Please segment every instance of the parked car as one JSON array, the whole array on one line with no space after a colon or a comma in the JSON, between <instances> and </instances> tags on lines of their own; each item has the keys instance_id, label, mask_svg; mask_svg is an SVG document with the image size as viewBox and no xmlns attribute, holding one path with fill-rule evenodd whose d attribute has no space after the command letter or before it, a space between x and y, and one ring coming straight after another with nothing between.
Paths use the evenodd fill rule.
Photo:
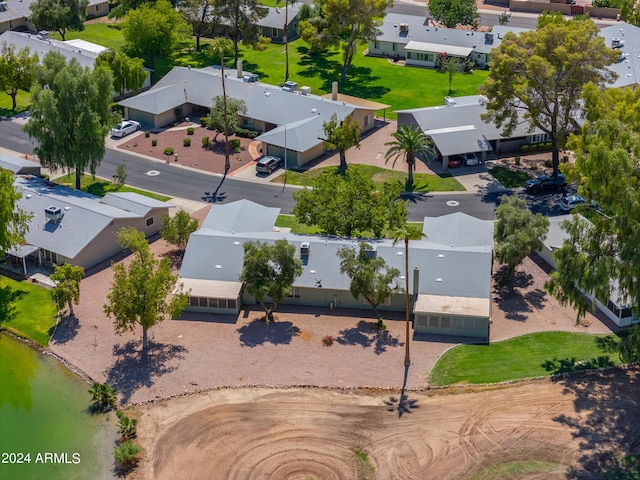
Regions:
<instances>
[{"instance_id":1,"label":"parked car","mask_svg":"<svg viewBox=\"0 0 640 480\"><path fill-rule=\"evenodd\" d=\"M591 208L598 209L598 205L594 200L588 201L579 195L570 195L562 198L559 204L560 209L564 211L571 211L576 207L582 205L586 205Z\"/></svg>"},{"instance_id":2,"label":"parked car","mask_svg":"<svg viewBox=\"0 0 640 480\"><path fill-rule=\"evenodd\" d=\"M278 157L270 156L265 156L258 161L256 165L256 172L261 173L265 173L269 174L282 166L282 159Z\"/></svg>"},{"instance_id":3,"label":"parked car","mask_svg":"<svg viewBox=\"0 0 640 480\"><path fill-rule=\"evenodd\" d=\"M116 137L122 138L141 129L141 125L139 122L130 120L124 120L111 129L111 136Z\"/></svg>"},{"instance_id":4,"label":"parked car","mask_svg":"<svg viewBox=\"0 0 640 480\"><path fill-rule=\"evenodd\" d=\"M456 168L461 166L463 162L463 159L459 156L452 156L448 158L448 168Z\"/></svg>"},{"instance_id":5,"label":"parked car","mask_svg":"<svg viewBox=\"0 0 640 480\"><path fill-rule=\"evenodd\" d=\"M463 160L463 164L466 166L472 166L479 165L480 161L475 153L468 153L462 155Z\"/></svg>"},{"instance_id":6,"label":"parked car","mask_svg":"<svg viewBox=\"0 0 640 480\"><path fill-rule=\"evenodd\" d=\"M564 175L558 174L557 176L545 175L526 181L525 186L527 193L537 193L545 191L562 191L567 185Z\"/></svg>"}]
</instances>

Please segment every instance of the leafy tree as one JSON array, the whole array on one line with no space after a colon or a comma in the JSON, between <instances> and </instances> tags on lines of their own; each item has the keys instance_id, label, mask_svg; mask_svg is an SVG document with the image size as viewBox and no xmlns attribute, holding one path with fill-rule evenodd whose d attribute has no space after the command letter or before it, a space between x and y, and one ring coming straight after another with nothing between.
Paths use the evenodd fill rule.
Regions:
<instances>
[{"instance_id":1,"label":"leafy tree","mask_svg":"<svg viewBox=\"0 0 640 480\"><path fill-rule=\"evenodd\" d=\"M226 97L226 111L225 108L224 96L216 96L213 100L213 105L210 109L210 113L206 118L206 124L208 128L216 129L216 133L212 141L217 142L218 133L225 131L225 113L227 113L226 120L226 130L230 133L235 131L239 126L239 115L245 115L247 110L246 104L244 100Z\"/></svg>"},{"instance_id":2,"label":"leafy tree","mask_svg":"<svg viewBox=\"0 0 640 480\"><path fill-rule=\"evenodd\" d=\"M405 366L409 366L411 362L410 357L410 298L411 297L409 287L409 241L412 239L426 237L420 229L415 225L405 222L404 224L399 226L394 232L394 246L401 241L404 242L405 250L405 308L405 347Z\"/></svg>"},{"instance_id":3,"label":"leafy tree","mask_svg":"<svg viewBox=\"0 0 640 480\"><path fill-rule=\"evenodd\" d=\"M74 266L68 263L61 265L54 265L54 272L49 276L56 284L51 291L53 299L57 306L58 310L62 310L68 304L70 315L74 317L73 304L78 305L80 297L80 283L84 276L85 271L82 266Z\"/></svg>"},{"instance_id":4,"label":"leafy tree","mask_svg":"<svg viewBox=\"0 0 640 480\"><path fill-rule=\"evenodd\" d=\"M640 26L640 5L634 0L624 0L621 7L621 18L626 22L636 26Z\"/></svg>"},{"instance_id":5,"label":"leafy tree","mask_svg":"<svg viewBox=\"0 0 640 480\"><path fill-rule=\"evenodd\" d=\"M35 138L40 144L34 149L43 166L54 171L62 169L68 172L75 171L76 177L76 189L80 189L81 174L88 169L93 175L105 152L105 139L112 121L110 106L113 90L111 73L101 66L93 69L83 68L74 58L67 64L63 56L56 52L50 52L44 57L42 69L38 81L32 89L32 105L29 120L23 128L31 138Z\"/></svg>"},{"instance_id":6,"label":"leafy tree","mask_svg":"<svg viewBox=\"0 0 640 480\"><path fill-rule=\"evenodd\" d=\"M312 189L303 189L293 193L294 198L297 202L293 211L298 221L308 225L316 225L327 235L353 236L371 232L379 238L385 228L394 229L408 218L406 206L399 198L402 188L399 184L385 184L381 190L377 189L370 177L366 177L356 169L350 169L343 172L337 171L326 171L313 181Z\"/></svg>"},{"instance_id":7,"label":"leafy tree","mask_svg":"<svg viewBox=\"0 0 640 480\"><path fill-rule=\"evenodd\" d=\"M190 234L196 231L198 227L198 223L197 219L193 218L185 210L180 210L172 217L165 215L163 218L163 226L161 230L161 235L164 240L171 244L176 246L179 250L184 251L188 242Z\"/></svg>"},{"instance_id":8,"label":"leafy tree","mask_svg":"<svg viewBox=\"0 0 640 480\"><path fill-rule=\"evenodd\" d=\"M385 155L385 163L392 159L394 168L398 158L403 157L407 165L407 177L406 188L410 189L414 186L413 172L415 168L415 160L416 156L428 157L430 155L435 155L435 148L433 142L417 125L405 125L400 126L397 132L391 133L395 140L384 144L389 147Z\"/></svg>"},{"instance_id":9,"label":"leafy tree","mask_svg":"<svg viewBox=\"0 0 640 480\"><path fill-rule=\"evenodd\" d=\"M122 98L127 90L132 91L139 90L143 85L148 73L143 69L144 60L140 58L132 58L121 52L110 49L98 55L95 62L95 66L104 66L110 69L112 73L114 89Z\"/></svg>"},{"instance_id":10,"label":"leafy tree","mask_svg":"<svg viewBox=\"0 0 640 480\"><path fill-rule=\"evenodd\" d=\"M324 0L323 7L323 13L326 20L327 27L323 34L338 36L342 40L343 62L341 80L345 80L356 51L358 42L373 41L379 34L379 26L387 8L393 5L392 0Z\"/></svg>"},{"instance_id":11,"label":"leafy tree","mask_svg":"<svg viewBox=\"0 0 640 480\"><path fill-rule=\"evenodd\" d=\"M137 463L138 459L137 457L141 449L133 440L128 440L121 443L116 447L114 449L114 457L117 463L121 466L126 469L133 467Z\"/></svg>"},{"instance_id":12,"label":"leafy tree","mask_svg":"<svg viewBox=\"0 0 640 480\"><path fill-rule=\"evenodd\" d=\"M309 55L316 55L325 51L329 46L338 44L340 40L339 36L329 34L328 22L323 12L323 7L327 0L314 0L313 7L307 4L303 4L299 12L298 32L303 41L310 45Z\"/></svg>"},{"instance_id":13,"label":"leafy tree","mask_svg":"<svg viewBox=\"0 0 640 480\"><path fill-rule=\"evenodd\" d=\"M438 54L438 58L439 70L444 73L448 75L448 94L451 95L452 93L452 82L454 74L460 73L464 71L464 66L463 62L458 58L453 56L449 56L446 52L442 54Z\"/></svg>"},{"instance_id":14,"label":"leafy tree","mask_svg":"<svg viewBox=\"0 0 640 480\"><path fill-rule=\"evenodd\" d=\"M214 24L221 23L216 10L214 9L213 0L185 0L178 5L179 10L185 20L192 28L193 34L196 38L196 51L201 51L201 37L210 33L214 30Z\"/></svg>"},{"instance_id":15,"label":"leafy tree","mask_svg":"<svg viewBox=\"0 0 640 480\"><path fill-rule=\"evenodd\" d=\"M539 28L535 31L526 31L516 35L510 32L505 35L501 44L492 51L489 74L480 91L488 98L487 111L482 117L485 122L493 122L503 129L503 135L509 136L521 121L521 114L532 129L538 128L550 136L552 147L552 159L554 175L559 172L559 149L564 146L567 133L573 126L573 120L584 85L591 82L601 85L614 79L615 75L606 68L618 59L618 53L606 46L597 26L589 19L580 18L566 20L560 15L542 14L539 19Z\"/></svg>"},{"instance_id":16,"label":"leafy tree","mask_svg":"<svg viewBox=\"0 0 640 480\"><path fill-rule=\"evenodd\" d=\"M191 27L171 5L167 0L158 0L154 3L145 3L128 13L122 25L123 36L125 41L124 50L133 57L139 56L148 60L151 67L155 66L156 58L160 55L168 55L182 43L187 41L192 33Z\"/></svg>"},{"instance_id":17,"label":"leafy tree","mask_svg":"<svg viewBox=\"0 0 640 480\"><path fill-rule=\"evenodd\" d=\"M258 35L258 28L257 24L259 20L267 16L268 10L264 7L256 0L216 0L216 10L219 15L230 27L231 32L234 57L234 64L238 62L238 45L241 39L243 44L261 48L268 41Z\"/></svg>"},{"instance_id":18,"label":"leafy tree","mask_svg":"<svg viewBox=\"0 0 640 480\"><path fill-rule=\"evenodd\" d=\"M126 416L123 412L118 410L116 414L119 420L119 432L121 436L124 441L129 441L137 436L137 419Z\"/></svg>"},{"instance_id":19,"label":"leafy tree","mask_svg":"<svg viewBox=\"0 0 640 480\"><path fill-rule=\"evenodd\" d=\"M326 138L326 142L330 148L338 150L340 158L340 170L345 171L348 166L346 160L346 151L353 147L360 148L360 143L361 129L357 122L349 115L342 121L338 122L337 115L333 113L329 121L323 123L323 128Z\"/></svg>"},{"instance_id":20,"label":"leafy tree","mask_svg":"<svg viewBox=\"0 0 640 480\"><path fill-rule=\"evenodd\" d=\"M115 408L117 399L116 394L116 389L106 384L101 384L98 382L94 382L93 387L88 391L92 396L92 400L97 411L103 413Z\"/></svg>"},{"instance_id":21,"label":"leafy tree","mask_svg":"<svg viewBox=\"0 0 640 480\"><path fill-rule=\"evenodd\" d=\"M30 218L32 218L32 214L25 211L17 206L17 202L23 195L17 190L14 184L14 177L11 171L0 168L0 252L4 252L11 248L25 243L25 236L28 231Z\"/></svg>"},{"instance_id":22,"label":"leafy tree","mask_svg":"<svg viewBox=\"0 0 640 480\"><path fill-rule=\"evenodd\" d=\"M30 11L29 20L40 30L57 31L61 36L64 42L67 30L77 31L81 31L85 28L83 23L86 17L86 12L88 4L88 0L37 0L30 4Z\"/></svg>"},{"instance_id":23,"label":"leafy tree","mask_svg":"<svg viewBox=\"0 0 640 480\"><path fill-rule=\"evenodd\" d=\"M466 25L474 25L480 16L477 10L476 0L428 0L428 9L431 15L437 22L441 22L448 28L455 28L457 24Z\"/></svg>"},{"instance_id":24,"label":"leafy tree","mask_svg":"<svg viewBox=\"0 0 640 480\"><path fill-rule=\"evenodd\" d=\"M372 246L365 242L361 242L358 251L352 247L344 246L338 250L337 255L341 259L340 272L347 275L351 279L350 292L355 299L362 297L370 303L378 320L378 326L382 328L383 322L382 316L378 311L378 306L382 303L394 292L402 291L402 288L396 282L401 273L398 269L388 266L383 258L376 255L372 250Z\"/></svg>"},{"instance_id":25,"label":"leafy tree","mask_svg":"<svg viewBox=\"0 0 640 480\"><path fill-rule=\"evenodd\" d=\"M510 278L518 265L531 253L541 250L543 246L543 241L547 235L549 224L549 220L541 214L534 214L527 208L525 199L514 196L503 199L496 211L496 220L494 238L496 244L495 253L497 260L508 267L506 278Z\"/></svg>"},{"instance_id":26,"label":"leafy tree","mask_svg":"<svg viewBox=\"0 0 640 480\"><path fill-rule=\"evenodd\" d=\"M575 163L564 168L568 178L578 184L578 193L597 202L603 214L590 215L588 220L581 216L575 215L563 224L568 236L562 247L553 252L556 268L546 285L547 290L563 304L569 304L577 310L577 320L585 314L588 304L582 292L590 294L604 303L614 295L622 302L631 306L633 315L640 315L640 251L638 247L640 236L636 220L640 215L640 179L638 172L640 153L640 90L610 89L603 92L594 85L588 85L583 95L586 119L580 134L570 137L569 146L574 151Z\"/></svg>"},{"instance_id":27,"label":"leafy tree","mask_svg":"<svg viewBox=\"0 0 640 480\"><path fill-rule=\"evenodd\" d=\"M36 74L39 58L37 54L30 55L30 51L29 47L25 47L16 52L16 46L2 41L2 47L0 51L0 89L12 98L12 110L16 110L17 105L16 101L16 97L19 90L28 91L36 78Z\"/></svg>"},{"instance_id":28,"label":"leafy tree","mask_svg":"<svg viewBox=\"0 0 640 480\"><path fill-rule=\"evenodd\" d=\"M294 246L290 244L285 240L278 240L272 244L253 241L244 243L244 261L240 279L244 284L246 291L255 297L265 311L267 322L274 320L273 313L278 305L291 291L295 279L302 274L302 263L295 255L296 251ZM272 304L269 308L265 303L265 297L271 297Z\"/></svg>"},{"instance_id":29,"label":"leafy tree","mask_svg":"<svg viewBox=\"0 0 640 480\"><path fill-rule=\"evenodd\" d=\"M126 163L120 163L117 167L116 173L114 177L115 182L118 187L122 187L125 183L128 176L127 167Z\"/></svg>"},{"instance_id":30,"label":"leafy tree","mask_svg":"<svg viewBox=\"0 0 640 480\"><path fill-rule=\"evenodd\" d=\"M148 340L147 335L148 329L169 317L178 317L188 302L188 295L182 291L182 285L176 290L178 276L171 274L171 263L169 258L164 258L160 261L155 258L143 233L132 228L120 229L116 236L122 248L130 249L134 258L128 263L117 263L112 266L114 275L110 291L107 296L108 303L104 304L104 311L109 317L113 317L116 332L133 331L138 324L143 329L143 351L147 349Z\"/></svg>"},{"instance_id":31,"label":"leafy tree","mask_svg":"<svg viewBox=\"0 0 640 480\"><path fill-rule=\"evenodd\" d=\"M148 0L119 0L115 6L109 10L108 19L120 19L124 18L129 11L135 9L139 7L143 4L148 2Z\"/></svg>"},{"instance_id":32,"label":"leafy tree","mask_svg":"<svg viewBox=\"0 0 640 480\"><path fill-rule=\"evenodd\" d=\"M225 55L231 52L232 46L231 42L229 39L222 37L218 37L214 41L211 47L214 53L218 55L220 59L221 71L221 78L223 91L222 104L222 125L225 137L225 175L230 168L229 153L229 144L228 140L229 128L229 116L228 99L226 93L224 67L225 69L224 59ZM216 108L216 113L220 108ZM216 117L212 117L213 120Z\"/></svg>"},{"instance_id":33,"label":"leafy tree","mask_svg":"<svg viewBox=\"0 0 640 480\"><path fill-rule=\"evenodd\" d=\"M511 14L505 11L501 13L498 19L500 25L504 25L508 24L509 20L510 20Z\"/></svg>"}]
</instances>

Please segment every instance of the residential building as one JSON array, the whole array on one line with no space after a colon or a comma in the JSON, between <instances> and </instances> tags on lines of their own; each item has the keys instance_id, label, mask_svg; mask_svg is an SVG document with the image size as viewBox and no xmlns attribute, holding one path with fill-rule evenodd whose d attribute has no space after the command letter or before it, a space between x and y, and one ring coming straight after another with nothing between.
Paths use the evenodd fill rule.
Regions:
<instances>
[{"instance_id":1,"label":"residential building","mask_svg":"<svg viewBox=\"0 0 640 480\"><path fill-rule=\"evenodd\" d=\"M36 27L30 23L28 19L31 13L30 6L35 0L5 0L0 3L0 33L13 30L22 31L35 31ZM87 11L87 18L91 18L104 16L109 13L109 4L108 0L89 0Z\"/></svg>"},{"instance_id":2,"label":"residential building","mask_svg":"<svg viewBox=\"0 0 640 480\"><path fill-rule=\"evenodd\" d=\"M267 16L258 20L257 24L259 28L260 35L270 39L272 43L280 44L284 42L285 6L281 7L265 7L269 10ZM298 16L302 3L294 3L288 5L288 43L298 38Z\"/></svg>"}]
</instances>

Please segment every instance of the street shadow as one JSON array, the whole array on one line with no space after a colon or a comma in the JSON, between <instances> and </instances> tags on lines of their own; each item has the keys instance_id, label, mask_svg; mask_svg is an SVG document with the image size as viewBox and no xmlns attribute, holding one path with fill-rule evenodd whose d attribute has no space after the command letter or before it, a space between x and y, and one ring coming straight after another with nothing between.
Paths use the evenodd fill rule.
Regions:
<instances>
[{"instance_id":1,"label":"street shadow","mask_svg":"<svg viewBox=\"0 0 640 480\"><path fill-rule=\"evenodd\" d=\"M408 394L405 392L408 375L409 365L405 365L404 372L404 376L402 388L399 397L392 395L386 400L382 401L387 407L387 411L392 412L398 412L398 417L402 417L406 413L408 414L419 408L418 399L410 399Z\"/></svg>"},{"instance_id":2,"label":"street shadow","mask_svg":"<svg viewBox=\"0 0 640 480\"><path fill-rule=\"evenodd\" d=\"M297 336L301 330L290 321L276 322L267 322L260 318L256 318L249 323L237 329L238 333L240 334L239 339L243 346L254 347L267 343L270 343L275 345L290 344L294 336Z\"/></svg>"},{"instance_id":3,"label":"street shadow","mask_svg":"<svg viewBox=\"0 0 640 480\"><path fill-rule=\"evenodd\" d=\"M80 325L76 315L68 315L63 317L62 317L57 326L51 327L48 333L51 335L55 332L55 336L50 339L57 344L64 344L74 339L77 335Z\"/></svg>"},{"instance_id":4,"label":"street shadow","mask_svg":"<svg viewBox=\"0 0 640 480\"><path fill-rule=\"evenodd\" d=\"M640 465L640 397L639 393L640 365L636 365L574 375L557 380L564 386L564 393L574 396L575 415L559 415L552 420L570 428L573 438L579 442L579 456L567 472L567 478L578 480L613 479L639 479Z\"/></svg>"},{"instance_id":5,"label":"street shadow","mask_svg":"<svg viewBox=\"0 0 640 480\"><path fill-rule=\"evenodd\" d=\"M171 361L184 359L184 354L189 351L184 347L179 345L166 344L149 341L147 351L142 351L140 342L130 340L123 345L117 343L113 348L114 363L105 371L106 383L115 388L120 395L122 404L128 403L134 393L141 387L150 387L155 384L155 379L176 370L177 365L172 365Z\"/></svg>"},{"instance_id":6,"label":"street shadow","mask_svg":"<svg viewBox=\"0 0 640 480\"><path fill-rule=\"evenodd\" d=\"M341 330L335 340L342 345L359 345L364 348L374 346L374 352L377 356L384 352L390 347L396 347L404 344L399 341L398 338L394 337L386 330L378 330L375 322L360 320L356 326L351 328Z\"/></svg>"}]
</instances>

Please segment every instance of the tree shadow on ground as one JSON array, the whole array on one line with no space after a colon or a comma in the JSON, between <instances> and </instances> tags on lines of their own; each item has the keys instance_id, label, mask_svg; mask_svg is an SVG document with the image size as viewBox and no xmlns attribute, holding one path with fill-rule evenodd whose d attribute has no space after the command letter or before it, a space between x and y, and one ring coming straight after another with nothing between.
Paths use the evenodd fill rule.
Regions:
<instances>
[{"instance_id":1,"label":"tree shadow on ground","mask_svg":"<svg viewBox=\"0 0 640 480\"><path fill-rule=\"evenodd\" d=\"M243 346L253 347L267 343L276 345L283 344L290 344L293 337L298 335L300 331L299 327L294 326L292 322L288 321L280 322L267 322L262 319L254 319L249 323L237 329L238 333L240 334L239 339Z\"/></svg>"},{"instance_id":2,"label":"tree shadow on ground","mask_svg":"<svg viewBox=\"0 0 640 480\"><path fill-rule=\"evenodd\" d=\"M184 256L185 251L177 248L172 250L168 251L163 256L170 259L171 265L171 270L179 270L181 266Z\"/></svg>"},{"instance_id":3,"label":"tree shadow on ground","mask_svg":"<svg viewBox=\"0 0 640 480\"><path fill-rule=\"evenodd\" d=\"M374 353L378 355L386 351L388 347L396 347L404 344L399 341L398 338L394 337L386 330L378 330L376 327L376 322L362 320L354 327L342 330L336 338L337 342L342 345L359 345L366 348L374 346Z\"/></svg>"},{"instance_id":4,"label":"tree shadow on ground","mask_svg":"<svg viewBox=\"0 0 640 480\"><path fill-rule=\"evenodd\" d=\"M7 286L0 288L0 323L10 321L16 317L17 311L15 303L27 293L24 291L15 289L8 285Z\"/></svg>"},{"instance_id":5,"label":"tree shadow on ground","mask_svg":"<svg viewBox=\"0 0 640 480\"><path fill-rule=\"evenodd\" d=\"M640 364L626 367L612 368L600 371L574 375L558 380L565 388L564 392L574 396L575 416L561 415L554 418L554 421L572 428L572 437L578 440L580 451L574 465L567 471L567 478L578 480L612 479L637 479L640 465L640 398L639 394Z\"/></svg>"},{"instance_id":6,"label":"tree shadow on ground","mask_svg":"<svg viewBox=\"0 0 640 480\"><path fill-rule=\"evenodd\" d=\"M406 413L410 413L419 407L417 399L410 399L408 395L405 392L407 379L408 375L409 365L405 365L403 385L399 397L392 395L387 400L383 400L383 402L387 407L387 411L393 412L398 411L398 417L402 417Z\"/></svg>"},{"instance_id":7,"label":"tree shadow on ground","mask_svg":"<svg viewBox=\"0 0 640 480\"><path fill-rule=\"evenodd\" d=\"M189 351L184 347L179 345L164 344L150 341L146 351L142 351L140 342L131 340L122 345L118 344L113 347L114 364L105 372L106 378L106 383L115 388L122 398L122 404L128 403L134 393L141 387L151 387L155 382L156 378L174 371L178 365L171 365L172 361L184 359L184 354Z\"/></svg>"},{"instance_id":8,"label":"tree shadow on ground","mask_svg":"<svg viewBox=\"0 0 640 480\"><path fill-rule=\"evenodd\" d=\"M493 295L497 305L505 314L505 318L509 320L522 321L526 321L530 312L544 308L547 293L543 289L536 288L532 290L527 290L533 283L533 275L519 271L514 272L510 279L506 277L507 267L502 265L494 274L494 282Z\"/></svg>"},{"instance_id":9,"label":"tree shadow on ground","mask_svg":"<svg viewBox=\"0 0 640 480\"><path fill-rule=\"evenodd\" d=\"M60 322L49 329L49 335L53 335L54 331L56 336L50 339L57 344L64 344L74 339L77 335L80 325L76 315L68 315L61 318Z\"/></svg>"}]
</instances>

